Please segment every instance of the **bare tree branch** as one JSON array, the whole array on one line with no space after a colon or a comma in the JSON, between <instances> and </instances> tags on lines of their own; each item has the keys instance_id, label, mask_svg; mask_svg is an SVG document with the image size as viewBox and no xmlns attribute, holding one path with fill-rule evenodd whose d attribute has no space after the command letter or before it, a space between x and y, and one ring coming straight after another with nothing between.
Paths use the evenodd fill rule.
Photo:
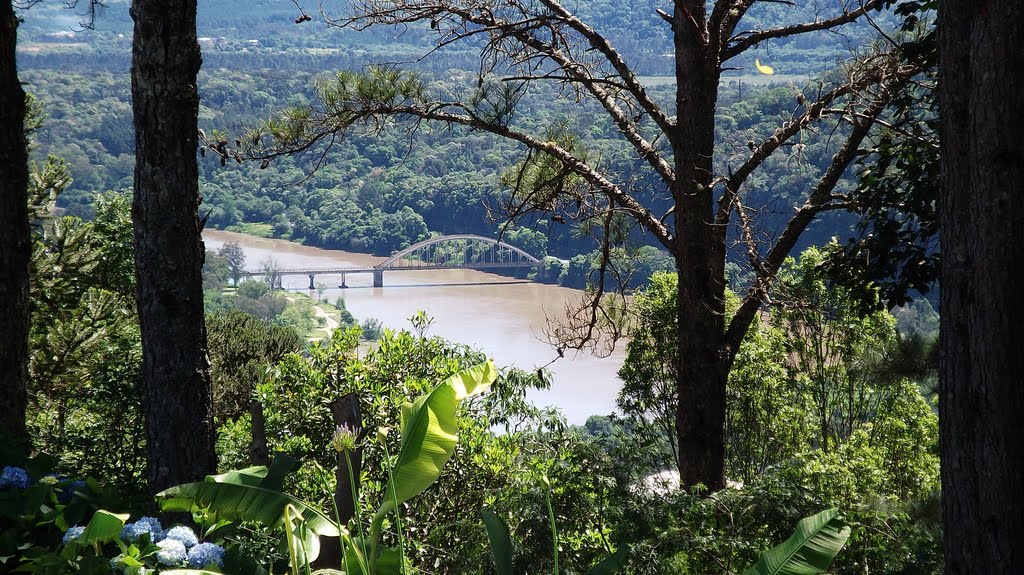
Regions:
<instances>
[{"instance_id":1,"label":"bare tree branch","mask_svg":"<svg viewBox=\"0 0 1024 575\"><path fill-rule=\"evenodd\" d=\"M414 118L464 126L494 134L520 143L532 150L545 153L557 159L568 169L585 180L596 190L627 211L667 249L672 250L674 246L672 234L644 205L610 180L603 174L554 142L543 140L502 124L488 121L475 115L462 104L446 102L431 102L420 104L404 103L391 105L380 103L355 110L344 110L339 114L308 118L302 121L302 136L292 143L266 153L255 152L251 155L255 159L265 159L307 150L315 144L344 130L359 121L372 121L387 117Z\"/></svg>"},{"instance_id":2,"label":"bare tree branch","mask_svg":"<svg viewBox=\"0 0 1024 575\"><path fill-rule=\"evenodd\" d=\"M567 24L578 32L589 41L592 46L603 54L616 73L622 80L624 85L629 92L637 101L642 109L648 114L661 130L667 132L672 130L673 123L663 112L654 100L650 98L645 89L631 69L625 62L621 55L613 48L607 39L566 10L556 0L540 0L549 8L564 19Z\"/></svg>"},{"instance_id":3,"label":"bare tree branch","mask_svg":"<svg viewBox=\"0 0 1024 575\"><path fill-rule=\"evenodd\" d=\"M641 134L636 122L617 102L617 96L606 89L607 79L593 73L597 66L571 54L571 47L576 40L565 35L566 29L575 31L602 56L615 73L636 106L649 116L662 131L671 131L672 123L643 87L627 65L606 39L566 10L556 0L540 0L550 12L533 14L526 4L510 3L494 9L484 3L463 5L448 2L414 3L403 0L387 2L387 8L381 8L376 1L364 0L355 10L369 15L335 20L336 25L357 28L371 23L404 24L430 20L432 27L439 28L438 19L456 17L461 20L447 32L443 42L452 42L474 35L487 34L492 38L487 47L492 58L505 57L510 63L522 65L537 57L550 60L564 75L565 81L583 88L603 107L640 157L650 164L667 183L673 182L676 176L671 165L663 158L655 146ZM525 51L502 46L510 37L529 50ZM543 68L542 63L534 63L533 69Z\"/></svg>"},{"instance_id":4,"label":"bare tree branch","mask_svg":"<svg viewBox=\"0 0 1024 575\"><path fill-rule=\"evenodd\" d=\"M744 32L731 38L728 42L723 45L721 52L721 62L725 62L735 57L761 42L768 39L788 37L809 32L831 29L850 23L871 11L881 8L885 0L870 0L861 4L858 8L851 10L847 9L841 14L832 18L817 21L791 25L773 29Z\"/></svg>"},{"instance_id":5,"label":"bare tree branch","mask_svg":"<svg viewBox=\"0 0 1024 575\"><path fill-rule=\"evenodd\" d=\"M832 191L848 167L859 154L860 146L874 124L873 119L879 115L888 104L888 100L883 98L875 102L858 118L854 119L854 126L844 145L835 155L832 162L806 201L786 225L775 243L764 258L756 279L729 324L725 336L726 344L730 353L735 354L751 322L755 317L776 275L802 233L819 213L830 208L829 203L833 196ZM889 85L890 90L896 86Z\"/></svg>"}]
</instances>

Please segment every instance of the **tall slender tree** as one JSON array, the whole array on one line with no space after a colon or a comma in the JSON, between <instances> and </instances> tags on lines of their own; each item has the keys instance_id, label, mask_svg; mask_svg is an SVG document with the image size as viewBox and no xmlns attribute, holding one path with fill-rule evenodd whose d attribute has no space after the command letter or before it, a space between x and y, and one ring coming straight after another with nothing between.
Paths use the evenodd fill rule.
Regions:
<instances>
[{"instance_id":1,"label":"tall slender tree","mask_svg":"<svg viewBox=\"0 0 1024 575\"><path fill-rule=\"evenodd\" d=\"M1024 28L1024 4L1016 0L941 0L939 4L941 137L943 174L941 243L942 253L940 392L941 461L947 571L951 575L975 574L1004 575L1024 573L1024 388L1020 375L1024 372L1024 307L1021 303L1020 275L1024 267L1024 148L1019 127L1024 126Z\"/></svg>"},{"instance_id":2,"label":"tall slender tree","mask_svg":"<svg viewBox=\"0 0 1024 575\"><path fill-rule=\"evenodd\" d=\"M25 125L26 96L17 73L16 50L18 19L14 12L13 2L0 2L0 307L0 413L0 434L17 439L26 439L25 411L27 399L29 311L29 265L31 254L31 238L28 217L28 164Z\"/></svg>"},{"instance_id":3,"label":"tall slender tree","mask_svg":"<svg viewBox=\"0 0 1024 575\"><path fill-rule=\"evenodd\" d=\"M196 36L196 0L135 0L129 10L134 22L131 76L136 143L136 158L133 211L138 304L142 336L145 391L144 400L149 488L154 491L179 483L197 480L216 469L212 420L211 381L205 329L201 271L205 252L201 237L202 224L198 215L197 120L199 100L196 84L202 58Z\"/></svg>"}]
</instances>

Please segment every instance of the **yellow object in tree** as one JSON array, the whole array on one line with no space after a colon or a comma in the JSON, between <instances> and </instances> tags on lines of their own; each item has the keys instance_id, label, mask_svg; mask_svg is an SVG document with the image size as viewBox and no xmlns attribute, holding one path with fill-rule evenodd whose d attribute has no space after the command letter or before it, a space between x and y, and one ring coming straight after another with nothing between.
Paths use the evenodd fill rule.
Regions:
<instances>
[{"instance_id":1,"label":"yellow object in tree","mask_svg":"<svg viewBox=\"0 0 1024 575\"><path fill-rule=\"evenodd\" d=\"M775 72L773 67L766 65L762 65L759 60L760 59L755 59L755 66L759 73L766 75L773 75Z\"/></svg>"}]
</instances>

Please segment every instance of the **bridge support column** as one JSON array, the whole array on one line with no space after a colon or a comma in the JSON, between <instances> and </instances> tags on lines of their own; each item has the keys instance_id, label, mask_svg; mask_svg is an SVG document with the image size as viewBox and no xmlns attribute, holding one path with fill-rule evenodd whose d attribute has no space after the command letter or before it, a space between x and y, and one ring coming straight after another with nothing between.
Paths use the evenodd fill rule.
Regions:
<instances>
[{"instance_id":1,"label":"bridge support column","mask_svg":"<svg viewBox=\"0 0 1024 575\"><path fill-rule=\"evenodd\" d=\"M314 281L315 275L313 274L309 274L309 290L312 291L316 289L315 286Z\"/></svg>"},{"instance_id":2,"label":"bridge support column","mask_svg":"<svg viewBox=\"0 0 1024 575\"><path fill-rule=\"evenodd\" d=\"M383 270L373 270L373 287L383 287Z\"/></svg>"},{"instance_id":3,"label":"bridge support column","mask_svg":"<svg viewBox=\"0 0 1024 575\"><path fill-rule=\"evenodd\" d=\"M348 288L347 284L346 283L346 274L342 272L341 277L341 283L339 287L340 288Z\"/></svg>"}]
</instances>

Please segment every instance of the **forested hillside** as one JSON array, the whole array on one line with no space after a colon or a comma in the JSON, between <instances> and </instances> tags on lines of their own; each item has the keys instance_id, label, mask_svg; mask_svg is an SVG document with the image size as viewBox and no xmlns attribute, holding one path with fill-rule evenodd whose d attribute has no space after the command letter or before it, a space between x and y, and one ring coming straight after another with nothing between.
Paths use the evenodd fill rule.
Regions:
<instances>
[{"instance_id":1,"label":"forested hillside","mask_svg":"<svg viewBox=\"0 0 1024 575\"><path fill-rule=\"evenodd\" d=\"M203 208L209 226L295 240L314 246L387 254L435 233L498 234L503 215L498 208L503 193L501 177L518 155L517 147L491 136L454 129L402 126L377 133L354 133L330 149L277 160L264 169L254 163L221 165L213 156L201 161ZM236 3L215 1L200 4L199 33L205 62L200 77L200 127L209 133L222 132L233 138L284 108L310 102L316 84L336 70L383 62L410 62L437 93L453 93L472 81L479 63L475 51L442 49L428 55L427 29L373 29L365 33L340 31L314 20L297 25L295 7L281 2L257 2L240 11ZM68 159L74 181L59 202L69 213L90 216L91 196L98 191L123 189L129 185L133 167L131 120L127 66L129 21L124 3L111 3L95 19L95 30L82 30L72 12L44 3L28 14L19 54L28 87L50 119L39 133L38 159L50 153ZM781 73L778 77L750 76L751 70L735 70L723 90L717 137L737 154L747 152L747 143L765 137L794 112L801 90L817 90L829 83L813 76L846 57L868 31L863 23L857 27L764 46L758 53ZM612 125L602 121L600 109L589 109L551 85L535 84L524 94L516 110L516 121L538 131L563 124L584 137L584 147L625 179L632 179L638 161ZM778 225L832 154L827 134L812 134L748 184L752 206L767 225ZM652 3L592 2L580 6L644 74L669 73L667 36L662 31ZM577 260L570 268L541 275L540 279L582 287L593 261L594 240L573 225L545 219L525 228L504 230L503 239L537 254ZM786 7L767 4L751 11L743 24L755 28L789 22L804 14ZM671 264L648 248L633 276L636 283ZM841 219L832 218L806 238L806 245L849 234ZM651 75L647 80L655 97L665 101L672 97L671 79ZM654 199L664 192L652 181L647 192Z\"/></svg>"},{"instance_id":2,"label":"forested hillside","mask_svg":"<svg viewBox=\"0 0 1024 575\"><path fill-rule=\"evenodd\" d=\"M231 0L207 0L199 3L198 30L206 68L254 69L271 68L292 71L315 71L357 67L370 63L401 62L440 73L452 68L476 70L479 50L466 46L444 48L423 59L432 40L428 24L397 28L374 28L361 32L332 28L318 18L295 24L301 14L293 3L262 0L240 4ZM95 30L82 30L82 18L59 3L43 3L33 8L20 32L22 66L57 68L106 68L127 71L130 47L131 25L125 0L105 1L95 21ZM568 3L569 7L605 35L622 52L640 75L671 75L672 42L656 10L664 6L651 0L597 0ZM816 33L774 41L758 50L762 59L777 62L780 74L813 75L832 69L835 61L850 58L850 52L875 35L867 22L860 22L837 31ZM803 1L791 5L757 2L745 16L741 28L755 29L805 21L810 15L827 13L828 3ZM347 1L328 1L320 4L299 2L306 13L315 14L321 4L328 18L346 16L351 10ZM732 74L752 73L752 57ZM891 20L883 14L880 21L887 25Z\"/></svg>"}]
</instances>

